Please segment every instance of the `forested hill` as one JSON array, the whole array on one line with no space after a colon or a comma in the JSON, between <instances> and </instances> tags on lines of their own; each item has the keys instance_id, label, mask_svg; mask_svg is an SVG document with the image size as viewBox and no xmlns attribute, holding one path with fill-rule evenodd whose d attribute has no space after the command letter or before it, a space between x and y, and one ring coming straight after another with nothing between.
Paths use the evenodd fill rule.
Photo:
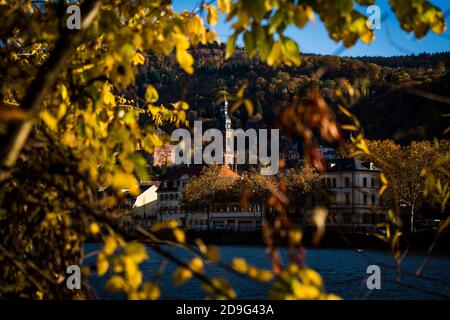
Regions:
<instances>
[{"instance_id":1,"label":"forested hill","mask_svg":"<svg viewBox=\"0 0 450 320\"><path fill-rule=\"evenodd\" d=\"M322 91L333 108L337 103L330 89L345 88L347 82L364 89L368 95L350 109L361 119L366 135L370 138L393 138L400 142L407 142L413 139L426 139L443 136L443 132L448 125L448 119L441 116L450 112L450 104L430 98L436 95L450 97L448 68L449 69L450 53L386 58L382 57L363 57L355 58L313 55L303 55L301 67L289 67L271 68L256 58L249 58L243 50L238 50L230 59L225 60L224 46L197 47L192 52L195 58L195 73L190 77L178 67L174 56L164 56L149 55L137 78L136 92L142 98L147 84L152 84L157 88L160 95L159 102L168 104L183 98L190 103L189 121L202 119L206 126L218 126L219 114L218 101L224 90L234 96L242 86L246 85L245 96L253 101L255 108L253 116L249 118L243 107L233 114L232 119L235 127L260 126L273 126L283 107L303 98L311 85L317 85ZM321 68L326 71L319 80L316 76L316 72ZM435 94L425 98L423 92Z\"/></svg>"},{"instance_id":2,"label":"forested hill","mask_svg":"<svg viewBox=\"0 0 450 320\"><path fill-rule=\"evenodd\" d=\"M388 57L378 56L367 56L355 57L354 59L369 63L374 63L380 65L380 66L408 68L441 68L441 69L445 68L450 69L450 52L446 52L434 53L431 54L427 53L422 53L418 55L404 55Z\"/></svg>"}]
</instances>

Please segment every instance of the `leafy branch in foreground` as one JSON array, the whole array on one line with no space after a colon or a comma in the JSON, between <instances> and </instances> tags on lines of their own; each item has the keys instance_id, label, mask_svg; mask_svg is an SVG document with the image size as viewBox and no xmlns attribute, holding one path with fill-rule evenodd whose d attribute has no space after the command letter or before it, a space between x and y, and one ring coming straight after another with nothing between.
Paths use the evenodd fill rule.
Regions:
<instances>
[{"instance_id":1,"label":"leafy branch in foreground","mask_svg":"<svg viewBox=\"0 0 450 320\"><path fill-rule=\"evenodd\" d=\"M148 257L142 244L124 242L113 222L117 207L124 201L122 190L127 188L132 195L139 192L138 179L148 179L145 160L136 150L152 153L154 147L164 143L156 128L162 125L178 126L187 124L186 112L189 106L186 101L174 101L168 105L158 105L159 96L153 83L147 83L145 101L137 94L134 84L141 65L146 63L146 54L168 55L173 53L181 69L188 74L194 73L194 49L200 44L211 44L219 39L213 27L218 22L218 12L214 4L191 11L175 12L169 0L104 1L80 0L83 16L81 31L65 30L65 1L0 1L0 109L0 138L2 146L0 176L0 232L2 241L0 260L2 283L0 297L43 298L87 298L90 294L87 290L79 292L67 290L64 284L64 273L68 264L82 264L84 242L91 237L105 243L97 258L97 273L101 275L110 269L114 273L107 283L109 289L126 293L129 298L158 298L160 289L153 283L143 284L138 265ZM333 40L342 41L348 48L360 39L367 43L373 40L373 32L366 27L364 16L354 9L355 0L339 1L336 6L329 1L313 0L299 2L286 0L256 1L242 0L236 1L218 1L219 11L235 22L232 27L234 31L227 44L227 57L233 53L237 36L243 35L245 48L250 56L257 55L270 66L301 64L301 57L296 43L283 34L291 23L302 28L318 14ZM270 192L269 203L277 212L277 224L284 227L264 230L273 263L273 274L278 280L273 288L274 298L326 298L319 276L296 260L289 266L283 266L271 236L278 231L291 238L292 257L302 250L300 230L284 233L291 227L285 215L286 187L277 189L269 182L263 186ZM291 109L293 124L286 120L284 125L306 139L310 163L320 166L313 139L317 129L323 138L331 142L341 139L333 114L319 92L313 88L302 105ZM391 0L390 4L399 19L403 29L421 38L430 30L441 34L445 27L442 13L426 0L414 5L407 1ZM224 279L208 279L202 272L204 263L195 258L189 262L181 261L159 246L149 247L177 264L179 268L174 277L181 282L191 275L200 278L214 297L234 298L233 292ZM166 243L183 245L184 232L171 227L172 240ZM238 268L238 272L259 275L262 270ZM98 189L111 187L111 194L96 197ZM150 119L144 126L140 121L145 113ZM199 14L204 8L207 12L206 21ZM368 5L375 1L356 1ZM262 272L264 280L270 273Z\"/></svg>"}]
</instances>

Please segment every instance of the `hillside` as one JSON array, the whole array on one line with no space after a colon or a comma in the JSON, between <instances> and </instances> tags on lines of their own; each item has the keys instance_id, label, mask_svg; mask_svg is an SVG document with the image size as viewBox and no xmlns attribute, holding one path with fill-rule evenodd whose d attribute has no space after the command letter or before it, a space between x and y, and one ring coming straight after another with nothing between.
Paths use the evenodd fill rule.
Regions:
<instances>
[{"instance_id":1,"label":"hillside","mask_svg":"<svg viewBox=\"0 0 450 320\"><path fill-rule=\"evenodd\" d=\"M223 46L198 47L193 50L196 63L194 76L189 76L180 70L173 56L163 57L149 54L136 80L136 92L140 97L144 96L145 88L148 83L154 84L160 94L160 102L167 104L182 99L188 101L191 107L188 119L192 121L199 119L212 126L218 126L218 113L217 102L224 89L234 96L241 86L246 85L246 96L253 101L255 108L253 117L249 119L245 110L237 110L233 115L234 125L238 127L257 126L273 126L283 107L301 99L311 85L316 85L324 92L330 105L335 109L337 102L332 95L325 94L332 89L344 87L347 82L364 89L367 95L352 107L352 111L360 118L367 136L371 138L393 138L400 142L407 142L413 139L429 139L435 137L442 137L442 133L448 125L448 120L441 115L449 112L447 103L432 100L416 95L414 91L433 93L440 96L450 96L448 70L450 58L450 53L386 58L380 57L363 57L355 58L313 55L303 55L301 67L290 67L272 68L255 58L249 58L243 50L238 50L229 60L225 60ZM315 74L320 67L327 69L319 80Z\"/></svg>"}]
</instances>

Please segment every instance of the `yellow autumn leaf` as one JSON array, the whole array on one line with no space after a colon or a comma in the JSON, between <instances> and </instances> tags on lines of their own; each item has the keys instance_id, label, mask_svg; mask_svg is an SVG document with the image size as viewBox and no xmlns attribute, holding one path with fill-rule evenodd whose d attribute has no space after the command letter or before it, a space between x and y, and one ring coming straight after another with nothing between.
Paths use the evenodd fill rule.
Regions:
<instances>
[{"instance_id":1,"label":"yellow autumn leaf","mask_svg":"<svg viewBox=\"0 0 450 320\"><path fill-rule=\"evenodd\" d=\"M206 7L207 11L207 21L211 26L215 26L217 24L218 20L218 13L216 8L214 5L210 5Z\"/></svg>"},{"instance_id":2,"label":"yellow autumn leaf","mask_svg":"<svg viewBox=\"0 0 450 320\"><path fill-rule=\"evenodd\" d=\"M57 119L60 120L62 118L63 118L67 111L67 105L65 103L61 103L59 106L57 115Z\"/></svg>"},{"instance_id":3,"label":"yellow autumn leaf","mask_svg":"<svg viewBox=\"0 0 450 320\"><path fill-rule=\"evenodd\" d=\"M293 229L289 230L288 235L289 242L294 245L296 245L300 243L302 239L303 235L302 231L300 229L296 228L297 229Z\"/></svg>"},{"instance_id":4,"label":"yellow autumn leaf","mask_svg":"<svg viewBox=\"0 0 450 320\"><path fill-rule=\"evenodd\" d=\"M59 85L58 86L60 90L62 100L66 100L68 96L68 94L67 87L65 85L61 84Z\"/></svg>"},{"instance_id":5,"label":"yellow autumn leaf","mask_svg":"<svg viewBox=\"0 0 450 320\"><path fill-rule=\"evenodd\" d=\"M294 64L295 65L299 65L300 63L300 56L298 46L295 41L294 41L290 39L285 39L281 44L281 50L284 57L285 63L288 65Z\"/></svg>"},{"instance_id":6,"label":"yellow autumn leaf","mask_svg":"<svg viewBox=\"0 0 450 320\"><path fill-rule=\"evenodd\" d=\"M134 289L138 288L142 282L142 272L138 270L132 274L127 276L128 284Z\"/></svg>"},{"instance_id":7,"label":"yellow autumn leaf","mask_svg":"<svg viewBox=\"0 0 450 320\"><path fill-rule=\"evenodd\" d=\"M314 22L315 20L314 10L311 7L307 6L305 12L308 18L311 22Z\"/></svg>"},{"instance_id":8,"label":"yellow autumn leaf","mask_svg":"<svg viewBox=\"0 0 450 320\"><path fill-rule=\"evenodd\" d=\"M141 299L150 300L155 300L159 298L160 296L160 291L159 287L155 284L151 283L144 283L140 292L139 291L139 296Z\"/></svg>"},{"instance_id":9,"label":"yellow autumn leaf","mask_svg":"<svg viewBox=\"0 0 450 320\"><path fill-rule=\"evenodd\" d=\"M51 130L56 131L57 129L58 123L57 119L48 112L48 111L45 110L41 112L40 115L41 118L44 122Z\"/></svg>"},{"instance_id":10,"label":"yellow autumn leaf","mask_svg":"<svg viewBox=\"0 0 450 320\"><path fill-rule=\"evenodd\" d=\"M209 261L216 263L220 261L220 253L218 247L214 245L209 245L208 247L207 245L207 249L206 256Z\"/></svg>"},{"instance_id":11,"label":"yellow autumn leaf","mask_svg":"<svg viewBox=\"0 0 450 320\"><path fill-rule=\"evenodd\" d=\"M231 9L232 1L233 0L218 0L218 5L219 9L222 14L229 13Z\"/></svg>"},{"instance_id":12,"label":"yellow autumn leaf","mask_svg":"<svg viewBox=\"0 0 450 320\"><path fill-rule=\"evenodd\" d=\"M114 275L106 282L105 287L106 290L113 293L120 292L126 285L125 281L122 276L116 275Z\"/></svg>"},{"instance_id":13,"label":"yellow autumn leaf","mask_svg":"<svg viewBox=\"0 0 450 320\"><path fill-rule=\"evenodd\" d=\"M370 152L367 145L366 141L363 139L361 139L359 143L357 145L358 148L367 154L370 154Z\"/></svg>"},{"instance_id":14,"label":"yellow autumn leaf","mask_svg":"<svg viewBox=\"0 0 450 320\"><path fill-rule=\"evenodd\" d=\"M91 223L89 226L90 233L95 234L99 233L100 232L100 228L98 224L94 222L95 223Z\"/></svg>"},{"instance_id":15,"label":"yellow autumn leaf","mask_svg":"<svg viewBox=\"0 0 450 320\"><path fill-rule=\"evenodd\" d=\"M174 231L173 229L174 238L175 236L175 241L181 244L184 244L186 240L186 237L184 231L180 229L175 229Z\"/></svg>"},{"instance_id":16,"label":"yellow autumn leaf","mask_svg":"<svg viewBox=\"0 0 450 320\"><path fill-rule=\"evenodd\" d=\"M381 197L384 193L386 190L388 186L387 185L383 185L380 189L378 193L379 196Z\"/></svg>"},{"instance_id":17,"label":"yellow autumn leaf","mask_svg":"<svg viewBox=\"0 0 450 320\"><path fill-rule=\"evenodd\" d=\"M195 16L186 21L186 33L189 34L193 34L197 35L203 32L203 21L199 16Z\"/></svg>"},{"instance_id":18,"label":"yellow autumn leaf","mask_svg":"<svg viewBox=\"0 0 450 320\"><path fill-rule=\"evenodd\" d=\"M107 255L111 255L115 250L117 247L117 242L115 238L113 236L109 235L110 236L105 237L104 242L104 246L102 251Z\"/></svg>"},{"instance_id":19,"label":"yellow autumn leaf","mask_svg":"<svg viewBox=\"0 0 450 320\"><path fill-rule=\"evenodd\" d=\"M177 48L176 57L178 62L183 69L183 70L189 74L192 74L194 71L193 66L194 60L191 54L186 50L181 50Z\"/></svg>"},{"instance_id":20,"label":"yellow autumn leaf","mask_svg":"<svg viewBox=\"0 0 450 320\"><path fill-rule=\"evenodd\" d=\"M250 99L244 99L244 104L247 111L247 114L250 116L254 115L253 114L254 109L253 104Z\"/></svg>"},{"instance_id":21,"label":"yellow autumn leaf","mask_svg":"<svg viewBox=\"0 0 450 320\"><path fill-rule=\"evenodd\" d=\"M352 118L353 117L349 110L346 108L340 105L338 106L340 111L345 115L350 118Z\"/></svg>"},{"instance_id":22,"label":"yellow autumn leaf","mask_svg":"<svg viewBox=\"0 0 450 320\"><path fill-rule=\"evenodd\" d=\"M384 173L380 173L380 179L383 185L387 185L388 183L388 181Z\"/></svg>"},{"instance_id":23,"label":"yellow autumn leaf","mask_svg":"<svg viewBox=\"0 0 450 320\"><path fill-rule=\"evenodd\" d=\"M139 243L130 243L125 246L124 250L126 255L130 257L134 262L139 264L140 263L148 259L148 255L147 253L144 245Z\"/></svg>"},{"instance_id":24,"label":"yellow autumn leaf","mask_svg":"<svg viewBox=\"0 0 450 320\"><path fill-rule=\"evenodd\" d=\"M267 282L273 279L273 274L271 271L263 269L259 269L255 278L255 280L259 281L260 282Z\"/></svg>"},{"instance_id":25,"label":"yellow autumn leaf","mask_svg":"<svg viewBox=\"0 0 450 320\"><path fill-rule=\"evenodd\" d=\"M174 104L175 109L180 110L188 110L189 108L189 104L187 102L183 101L179 101Z\"/></svg>"},{"instance_id":26,"label":"yellow autumn leaf","mask_svg":"<svg viewBox=\"0 0 450 320\"><path fill-rule=\"evenodd\" d=\"M293 293L297 299L303 299L307 300L316 299L320 296L320 291L316 286L310 285L305 285L301 283L296 279L291 280L291 288Z\"/></svg>"},{"instance_id":27,"label":"yellow autumn leaf","mask_svg":"<svg viewBox=\"0 0 450 320\"><path fill-rule=\"evenodd\" d=\"M196 257L192 259L191 259L188 264L190 269L195 272L198 273L202 273L204 265L202 259L198 258L200 257Z\"/></svg>"},{"instance_id":28,"label":"yellow autumn leaf","mask_svg":"<svg viewBox=\"0 0 450 320\"><path fill-rule=\"evenodd\" d=\"M187 282L192 276L192 272L188 269L182 267L178 267L173 274L173 282L175 286L180 286Z\"/></svg>"},{"instance_id":29,"label":"yellow autumn leaf","mask_svg":"<svg viewBox=\"0 0 450 320\"><path fill-rule=\"evenodd\" d=\"M110 85L109 85L105 83L102 90L101 97L104 104L109 105L115 105L115 98L114 94L112 94L110 89Z\"/></svg>"},{"instance_id":30,"label":"yellow autumn leaf","mask_svg":"<svg viewBox=\"0 0 450 320\"><path fill-rule=\"evenodd\" d=\"M248 266L247 275L248 273L249 277L253 278L253 279L257 277L258 273L258 269L257 268L252 266Z\"/></svg>"},{"instance_id":31,"label":"yellow autumn leaf","mask_svg":"<svg viewBox=\"0 0 450 320\"><path fill-rule=\"evenodd\" d=\"M358 131L358 128L356 126L352 125L341 125L341 129L348 131Z\"/></svg>"},{"instance_id":32,"label":"yellow autumn leaf","mask_svg":"<svg viewBox=\"0 0 450 320\"><path fill-rule=\"evenodd\" d=\"M226 47L225 59L227 59L231 57L235 51L236 47L236 38L237 38L236 34L232 34L228 39Z\"/></svg>"},{"instance_id":33,"label":"yellow autumn leaf","mask_svg":"<svg viewBox=\"0 0 450 320\"><path fill-rule=\"evenodd\" d=\"M174 35L174 37L176 49L181 51L189 49L190 45L188 39L187 41L186 35L185 35L181 33L178 33Z\"/></svg>"},{"instance_id":34,"label":"yellow autumn leaf","mask_svg":"<svg viewBox=\"0 0 450 320\"><path fill-rule=\"evenodd\" d=\"M196 240L195 238L195 243L196 243L199 249L199 250L202 254L206 254L208 250L208 248L205 244L202 239L198 238Z\"/></svg>"},{"instance_id":35,"label":"yellow autumn leaf","mask_svg":"<svg viewBox=\"0 0 450 320\"><path fill-rule=\"evenodd\" d=\"M308 268L304 268L299 271L299 275L303 283L309 285L313 285L318 287L322 287L323 286L323 282L321 277L315 270Z\"/></svg>"},{"instance_id":36,"label":"yellow autumn leaf","mask_svg":"<svg viewBox=\"0 0 450 320\"><path fill-rule=\"evenodd\" d=\"M139 271L138 266L134 260L131 257L127 256L122 256L122 260L124 267L124 272L130 277L132 276Z\"/></svg>"},{"instance_id":37,"label":"yellow autumn leaf","mask_svg":"<svg viewBox=\"0 0 450 320\"><path fill-rule=\"evenodd\" d=\"M241 273L247 273L248 269L248 266L244 258L234 258L232 262L232 266L235 271Z\"/></svg>"},{"instance_id":38,"label":"yellow autumn leaf","mask_svg":"<svg viewBox=\"0 0 450 320\"><path fill-rule=\"evenodd\" d=\"M320 298L323 300L342 300L342 298L334 294L327 294L323 296Z\"/></svg>"},{"instance_id":39,"label":"yellow autumn leaf","mask_svg":"<svg viewBox=\"0 0 450 320\"><path fill-rule=\"evenodd\" d=\"M267 58L267 64L270 66L276 66L280 64L282 59L282 56L281 45L279 41L276 41L273 45L269 55Z\"/></svg>"},{"instance_id":40,"label":"yellow autumn leaf","mask_svg":"<svg viewBox=\"0 0 450 320\"><path fill-rule=\"evenodd\" d=\"M106 256L105 257L104 253L100 252L98 255L97 260L97 273L99 276L103 276L108 270L109 266L109 263Z\"/></svg>"},{"instance_id":41,"label":"yellow autumn leaf","mask_svg":"<svg viewBox=\"0 0 450 320\"><path fill-rule=\"evenodd\" d=\"M152 85L148 85L146 89L145 98L145 100L149 103L154 103L159 99L159 95L157 91Z\"/></svg>"},{"instance_id":42,"label":"yellow autumn leaf","mask_svg":"<svg viewBox=\"0 0 450 320\"><path fill-rule=\"evenodd\" d=\"M138 182L136 178L133 174L120 171L116 171L113 176L112 179L111 184L114 188L118 190L123 189L128 189L131 195L138 195L139 193L139 186Z\"/></svg>"},{"instance_id":43,"label":"yellow autumn leaf","mask_svg":"<svg viewBox=\"0 0 450 320\"><path fill-rule=\"evenodd\" d=\"M132 55L131 60L132 64L137 65L144 64L145 60L145 58L141 53L135 52Z\"/></svg>"}]
</instances>

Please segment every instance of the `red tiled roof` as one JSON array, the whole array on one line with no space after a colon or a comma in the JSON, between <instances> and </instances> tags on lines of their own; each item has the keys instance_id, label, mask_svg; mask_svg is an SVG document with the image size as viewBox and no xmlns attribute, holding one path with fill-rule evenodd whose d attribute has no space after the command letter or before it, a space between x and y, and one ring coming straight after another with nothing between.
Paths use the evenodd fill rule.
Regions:
<instances>
[{"instance_id":1,"label":"red tiled roof","mask_svg":"<svg viewBox=\"0 0 450 320\"><path fill-rule=\"evenodd\" d=\"M222 167L219 172L219 176L237 177L236 178L240 177L237 173L233 171L226 166L222 166Z\"/></svg>"}]
</instances>

